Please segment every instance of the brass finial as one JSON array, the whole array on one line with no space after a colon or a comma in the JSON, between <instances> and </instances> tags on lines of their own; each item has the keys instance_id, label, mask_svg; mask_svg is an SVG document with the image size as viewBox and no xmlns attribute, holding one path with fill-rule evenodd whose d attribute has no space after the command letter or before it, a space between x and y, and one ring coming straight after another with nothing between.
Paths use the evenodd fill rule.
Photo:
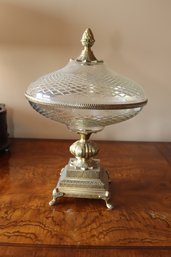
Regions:
<instances>
[{"instance_id":1,"label":"brass finial","mask_svg":"<svg viewBox=\"0 0 171 257\"><path fill-rule=\"evenodd\" d=\"M92 47L95 41L94 36L90 28L87 28L83 34L81 40L82 45L85 47Z\"/></svg>"},{"instance_id":2,"label":"brass finial","mask_svg":"<svg viewBox=\"0 0 171 257\"><path fill-rule=\"evenodd\" d=\"M81 42L84 48L81 53L79 57L75 60L84 64L90 64L102 62L103 61L98 61L94 55L91 49L91 48L93 45L95 41L93 34L90 28L87 28L83 34L81 40Z\"/></svg>"}]
</instances>

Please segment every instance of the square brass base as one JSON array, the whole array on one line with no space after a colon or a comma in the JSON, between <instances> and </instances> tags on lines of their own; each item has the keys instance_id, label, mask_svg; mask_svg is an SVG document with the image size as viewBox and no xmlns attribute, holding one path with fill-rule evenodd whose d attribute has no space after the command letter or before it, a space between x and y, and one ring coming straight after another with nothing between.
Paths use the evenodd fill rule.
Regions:
<instances>
[{"instance_id":1,"label":"square brass base","mask_svg":"<svg viewBox=\"0 0 171 257\"><path fill-rule=\"evenodd\" d=\"M61 171L59 180L56 187L53 191L53 197L52 201L49 202L50 205L54 205L59 197L70 197L83 198L98 199L102 199L106 202L106 206L111 210L113 206L110 202L109 177L107 171L100 166L100 161L97 159L94 160L95 162L94 168L86 170L82 170L79 168L75 168L73 165L75 158L70 158L69 162Z\"/></svg>"}]
</instances>

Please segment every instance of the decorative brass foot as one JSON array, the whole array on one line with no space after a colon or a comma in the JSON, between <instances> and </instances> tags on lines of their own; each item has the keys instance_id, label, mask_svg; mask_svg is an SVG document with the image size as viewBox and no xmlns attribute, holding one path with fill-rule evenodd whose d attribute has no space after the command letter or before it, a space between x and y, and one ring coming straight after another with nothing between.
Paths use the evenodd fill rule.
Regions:
<instances>
[{"instance_id":1,"label":"decorative brass foot","mask_svg":"<svg viewBox=\"0 0 171 257\"><path fill-rule=\"evenodd\" d=\"M106 207L109 209L113 209L113 206L111 200L111 192L110 191L106 191L105 197L101 198L105 201L106 205ZM109 175L108 177L108 186L111 182L109 178ZM108 174L108 172L106 171L107 176Z\"/></svg>"},{"instance_id":2,"label":"decorative brass foot","mask_svg":"<svg viewBox=\"0 0 171 257\"><path fill-rule=\"evenodd\" d=\"M56 188L54 189L52 194L53 198L49 203L50 206L52 206L56 204L57 202L57 198L63 197L64 195L65 194L60 192L59 193L58 188Z\"/></svg>"},{"instance_id":3,"label":"decorative brass foot","mask_svg":"<svg viewBox=\"0 0 171 257\"><path fill-rule=\"evenodd\" d=\"M107 199L105 200L106 206L108 209L113 209L113 206L111 202L110 203L110 199Z\"/></svg>"}]
</instances>

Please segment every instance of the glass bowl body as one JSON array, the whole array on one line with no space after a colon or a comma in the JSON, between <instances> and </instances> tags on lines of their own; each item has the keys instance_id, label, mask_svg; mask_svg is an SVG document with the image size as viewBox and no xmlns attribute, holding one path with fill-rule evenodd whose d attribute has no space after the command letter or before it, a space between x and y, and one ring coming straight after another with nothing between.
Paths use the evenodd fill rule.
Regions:
<instances>
[{"instance_id":1,"label":"glass bowl body","mask_svg":"<svg viewBox=\"0 0 171 257\"><path fill-rule=\"evenodd\" d=\"M41 77L29 86L25 94L32 107L41 114L51 119L65 124L72 130L85 132L90 131L95 132L103 129L103 127L129 119L139 113L147 101L142 87L135 82L110 70L101 62L89 65L80 63L74 60L70 60L70 62L63 68Z\"/></svg>"}]
</instances>

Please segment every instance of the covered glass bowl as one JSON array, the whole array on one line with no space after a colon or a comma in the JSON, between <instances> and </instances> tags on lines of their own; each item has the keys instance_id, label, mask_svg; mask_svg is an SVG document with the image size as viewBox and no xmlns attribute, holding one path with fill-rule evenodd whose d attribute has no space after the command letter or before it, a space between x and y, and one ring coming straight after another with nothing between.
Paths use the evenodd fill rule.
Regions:
<instances>
[{"instance_id":1,"label":"covered glass bowl","mask_svg":"<svg viewBox=\"0 0 171 257\"><path fill-rule=\"evenodd\" d=\"M103 198L106 202L108 208L112 207L109 202L110 196L108 185L108 177L106 171L101 168L98 160L92 158L98 151L97 146L89 140L91 133L100 131L106 126L132 118L142 110L143 106L147 103L147 99L141 86L133 81L108 69L102 61L98 61L92 52L91 48L94 43L94 37L90 29L86 29L82 37L81 41L84 48L78 58L70 60L66 66L60 69L43 76L30 84L25 95L31 105L36 111L50 119L66 124L68 128L80 134L82 138L73 144L70 148L71 153L75 155L69 162L62 173L56 188L53 192L53 199L50 203L51 205L55 203L57 197L61 195L68 196L95 198ZM96 186L97 178L99 183L98 190L94 191L92 185Z\"/></svg>"}]
</instances>

